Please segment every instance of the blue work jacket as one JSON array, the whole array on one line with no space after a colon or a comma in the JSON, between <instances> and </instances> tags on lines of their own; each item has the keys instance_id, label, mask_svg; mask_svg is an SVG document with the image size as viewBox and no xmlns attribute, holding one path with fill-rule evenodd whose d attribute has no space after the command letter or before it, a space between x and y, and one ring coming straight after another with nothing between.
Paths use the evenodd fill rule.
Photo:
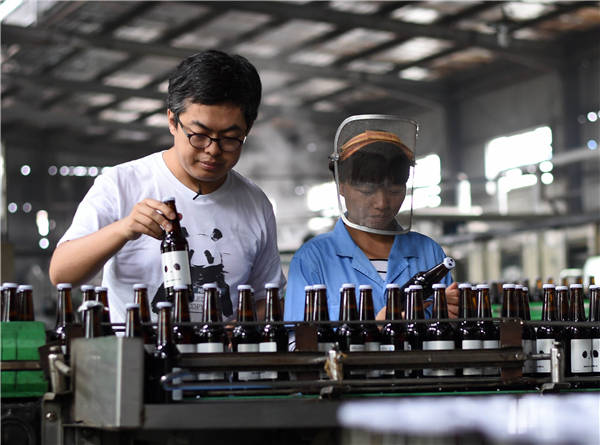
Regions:
<instances>
[{"instance_id":1,"label":"blue work jacket","mask_svg":"<svg viewBox=\"0 0 600 445\"><path fill-rule=\"evenodd\" d=\"M403 285L417 272L427 270L441 262L446 255L441 247L429 237L416 232L409 232L395 237L388 260L387 279L383 280L362 250L355 243L340 218L332 231L312 238L298 249L291 261L285 298L284 320L289 321L303 321L305 294L304 289L305 285L325 284L327 288L328 307L330 319L334 321L339 319L340 288L343 283L354 283L357 287L362 284L372 285L373 290L374 307L376 315L385 305L385 289L387 284L392 283ZM441 282L448 285L453 281L449 273ZM425 311L426 318L430 318L432 309L430 305Z\"/></svg>"}]
</instances>

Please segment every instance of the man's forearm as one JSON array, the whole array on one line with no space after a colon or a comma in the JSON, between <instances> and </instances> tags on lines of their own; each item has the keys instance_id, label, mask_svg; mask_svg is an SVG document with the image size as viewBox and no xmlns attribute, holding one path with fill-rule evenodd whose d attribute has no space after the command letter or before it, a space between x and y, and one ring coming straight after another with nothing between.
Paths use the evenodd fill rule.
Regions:
<instances>
[{"instance_id":1,"label":"man's forearm","mask_svg":"<svg viewBox=\"0 0 600 445\"><path fill-rule=\"evenodd\" d=\"M119 229L119 220L92 234L73 240L65 242L56 248L51 260L49 271L51 282L55 285L61 282L68 282L74 284L78 284L90 278L99 271L108 260L123 247L128 240L121 233Z\"/></svg>"}]
</instances>

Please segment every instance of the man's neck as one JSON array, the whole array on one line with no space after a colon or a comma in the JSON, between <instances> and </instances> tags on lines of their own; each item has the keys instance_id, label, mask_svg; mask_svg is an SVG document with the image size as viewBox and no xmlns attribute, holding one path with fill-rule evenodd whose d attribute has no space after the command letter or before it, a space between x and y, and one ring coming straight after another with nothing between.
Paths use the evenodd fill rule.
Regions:
<instances>
[{"instance_id":1,"label":"man's neck","mask_svg":"<svg viewBox=\"0 0 600 445\"><path fill-rule=\"evenodd\" d=\"M167 167L176 178L180 182L185 186L196 193L203 195L211 193L217 190L226 180L227 176L218 181L212 182L206 182L200 181L192 177L180 166L176 156L175 150L172 148L162 153L163 159Z\"/></svg>"},{"instance_id":2,"label":"man's neck","mask_svg":"<svg viewBox=\"0 0 600 445\"><path fill-rule=\"evenodd\" d=\"M388 258L395 238L395 235L389 235L375 234L350 227L346 224L345 226L353 240L369 259L373 259Z\"/></svg>"}]
</instances>

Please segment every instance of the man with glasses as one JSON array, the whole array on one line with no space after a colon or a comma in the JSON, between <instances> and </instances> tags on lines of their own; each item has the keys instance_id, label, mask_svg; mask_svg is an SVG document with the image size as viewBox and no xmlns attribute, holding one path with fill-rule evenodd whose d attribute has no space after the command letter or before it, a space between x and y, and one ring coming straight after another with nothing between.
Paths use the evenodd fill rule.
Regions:
<instances>
[{"instance_id":1,"label":"man with glasses","mask_svg":"<svg viewBox=\"0 0 600 445\"><path fill-rule=\"evenodd\" d=\"M132 300L132 284L144 282L154 303L164 298L160 251L160 242L164 230L170 230L169 220L177 217L162 201L163 197L174 196L184 232L189 245L192 283L194 290L190 305L192 321L200 321L204 283L218 283L224 320L234 320L236 313L238 284L249 284L256 290L257 312L262 313L264 298L264 284L270 281L285 285L277 247L276 227L272 206L262 190L233 170L240 157L246 137L256 118L261 97L261 82L255 67L244 58L212 50L190 56L181 62L169 79L167 106L168 127L173 137L173 146L166 150L110 168L97 179L79 206L70 227L59 242L50 263L50 278L54 284L61 282L80 283L90 278L103 267L103 285L108 287L112 322L124 322L126 303Z\"/></svg>"}]
</instances>

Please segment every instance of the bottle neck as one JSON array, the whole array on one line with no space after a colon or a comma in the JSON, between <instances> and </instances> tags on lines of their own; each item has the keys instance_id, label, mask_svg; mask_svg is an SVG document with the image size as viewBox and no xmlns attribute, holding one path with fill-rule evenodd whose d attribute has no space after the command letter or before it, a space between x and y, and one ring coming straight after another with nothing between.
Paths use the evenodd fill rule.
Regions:
<instances>
[{"instance_id":1,"label":"bottle neck","mask_svg":"<svg viewBox=\"0 0 600 445\"><path fill-rule=\"evenodd\" d=\"M20 321L35 321L34 313L33 300L33 295L31 290L22 291L18 299L20 308L19 310L20 314Z\"/></svg>"},{"instance_id":2,"label":"bottle neck","mask_svg":"<svg viewBox=\"0 0 600 445\"><path fill-rule=\"evenodd\" d=\"M448 319L448 312L446 298L444 289L436 289L434 292L434 299L433 303L432 316L433 319Z\"/></svg>"},{"instance_id":3,"label":"bottle neck","mask_svg":"<svg viewBox=\"0 0 600 445\"><path fill-rule=\"evenodd\" d=\"M106 310L109 306L108 300L107 291L98 291L96 294L96 301L98 301L103 304L103 305Z\"/></svg>"},{"instance_id":4,"label":"bottle neck","mask_svg":"<svg viewBox=\"0 0 600 445\"><path fill-rule=\"evenodd\" d=\"M472 288L460 288L459 291L459 318L472 318L476 315L472 304Z\"/></svg>"},{"instance_id":5,"label":"bottle neck","mask_svg":"<svg viewBox=\"0 0 600 445\"><path fill-rule=\"evenodd\" d=\"M359 307L359 319L362 321L369 321L375 319L372 294L370 290L364 290L360 292Z\"/></svg>"},{"instance_id":6,"label":"bottle neck","mask_svg":"<svg viewBox=\"0 0 600 445\"><path fill-rule=\"evenodd\" d=\"M63 290L59 292L57 308L57 326L63 326L74 321L74 317L70 290Z\"/></svg>"},{"instance_id":7,"label":"bottle neck","mask_svg":"<svg viewBox=\"0 0 600 445\"><path fill-rule=\"evenodd\" d=\"M590 291L589 310L589 321L596 321L596 322L600 321L600 289L596 288Z\"/></svg>"},{"instance_id":8,"label":"bottle neck","mask_svg":"<svg viewBox=\"0 0 600 445\"><path fill-rule=\"evenodd\" d=\"M401 320L401 314L402 304L401 293L399 289L389 289L388 292L386 306L386 318L390 320Z\"/></svg>"},{"instance_id":9,"label":"bottle neck","mask_svg":"<svg viewBox=\"0 0 600 445\"><path fill-rule=\"evenodd\" d=\"M358 320L358 315L356 305L356 299L354 290L351 287L346 289L342 289L341 293L340 304L340 308L339 321L351 321Z\"/></svg>"},{"instance_id":10,"label":"bottle neck","mask_svg":"<svg viewBox=\"0 0 600 445\"><path fill-rule=\"evenodd\" d=\"M94 338L102 335L100 321L100 306L94 306L84 311L85 327L85 338Z\"/></svg>"},{"instance_id":11,"label":"bottle neck","mask_svg":"<svg viewBox=\"0 0 600 445\"><path fill-rule=\"evenodd\" d=\"M489 290L487 289L479 289L477 293L477 318L492 318L491 303L490 305Z\"/></svg>"},{"instance_id":12,"label":"bottle neck","mask_svg":"<svg viewBox=\"0 0 600 445\"><path fill-rule=\"evenodd\" d=\"M504 312L503 316L511 318L519 318L519 306L517 298L518 298L517 294L515 289L505 289L503 296L503 312Z\"/></svg>"},{"instance_id":13,"label":"bottle neck","mask_svg":"<svg viewBox=\"0 0 600 445\"><path fill-rule=\"evenodd\" d=\"M281 321L282 319L280 307L280 303L277 289L270 288L266 290L265 313L265 322L274 322Z\"/></svg>"},{"instance_id":14,"label":"bottle neck","mask_svg":"<svg viewBox=\"0 0 600 445\"><path fill-rule=\"evenodd\" d=\"M582 288L578 288L576 289L572 289L571 294L571 303L569 312L569 316L570 320L575 322L586 321L584 308Z\"/></svg>"},{"instance_id":15,"label":"bottle neck","mask_svg":"<svg viewBox=\"0 0 600 445\"><path fill-rule=\"evenodd\" d=\"M146 289L136 289L134 293L134 303L138 304L140 308L140 315L142 323L148 323L151 321L147 293Z\"/></svg>"},{"instance_id":16,"label":"bottle neck","mask_svg":"<svg viewBox=\"0 0 600 445\"><path fill-rule=\"evenodd\" d=\"M139 308L132 308L127 310L126 324L125 335L127 337L141 337L141 323L139 315Z\"/></svg>"},{"instance_id":17,"label":"bottle neck","mask_svg":"<svg viewBox=\"0 0 600 445\"><path fill-rule=\"evenodd\" d=\"M254 311L252 305L251 294L249 290L243 290L239 292L238 309L238 321L243 322L248 322L255 321Z\"/></svg>"},{"instance_id":18,"label":"bottle neck","mask_svg":"<svg viewBox=\"0 0 600 445\"><path fill-rule=\"evenodd\" d=\"M445 261L439 264L426 271L422 274L422 278L425 283L430 286L431 285L440 282L447 274L451 269L446 266Z\"/></svg>"},{"instance_id":19,"label":"bottle neck","mask_svg":"<svg viewBox=\"0 0 600 445\"><path fill-rule=\"evenodd\" d=\"M542 317L542 321L557 321L558 319L557 313L556 294L554 289L544 289L543 296Z\"/></svg>"},{"instance_id":20,"label":"bottle neck","mask_svg":"<svg viewBox=\"0 0 600 445\"><path fill-rule=\"evenodd\" d=\"M159 314L158 332L157 341L157 346L164 346L173 342L172 335L171 309L167 307L168 308L161 308Z\"/></svg>"},{"instance_id":21,"label":"bottle neck","mask_svg":"<svg viewBox=\"0 0 600 445\"><path fill-rule=\"evenodd\" d=\"M174 319L175 323L190 322L189 303L188 295L187 290L179 290L175 292L174 311Z\"/></svg>"},{"instance_id":22,"label":"bottle neck","mask_svg":"<svg viewBox=\"0 0 600 445\"><path fill-rule=\"evenodd\" d=\"M3 308L2 321L19 321L19 314L17 297L16 288L10 288L2 290L5 307Z\"/></svg>"},{"instance_id":23,"label":"bottle neck","mask_svg":"<svg viewBox=\"0 0 600 445\"><path fill-rule=\"evenodd\" d=\"M424 319L423 298L422 290L417 289L413 289L408 292L407 304L406 313L406 320L417 320Z\"/></svg>"},{"instance_id":24,"label":"bottle neck","mask_svg":"<svg viewBox=\"0 0 600 445\"><path fill-rule=\"evenodd\" d=\"M314 306L313 317L314 321L330 321L330 318L328 308L326 290L321 289L314 292Z\"/></svg>"},{"instance_id":25,"label":"bottle neck","mask_svg":"<svg viewBox=\"0 0 600 445\"><path fill-rule=\"evenodd\" d=\"M305 291L304 319L305 322L310 322L314 321L315 294L315 291L311 290Z\"/></svg>"}]
</instances>

